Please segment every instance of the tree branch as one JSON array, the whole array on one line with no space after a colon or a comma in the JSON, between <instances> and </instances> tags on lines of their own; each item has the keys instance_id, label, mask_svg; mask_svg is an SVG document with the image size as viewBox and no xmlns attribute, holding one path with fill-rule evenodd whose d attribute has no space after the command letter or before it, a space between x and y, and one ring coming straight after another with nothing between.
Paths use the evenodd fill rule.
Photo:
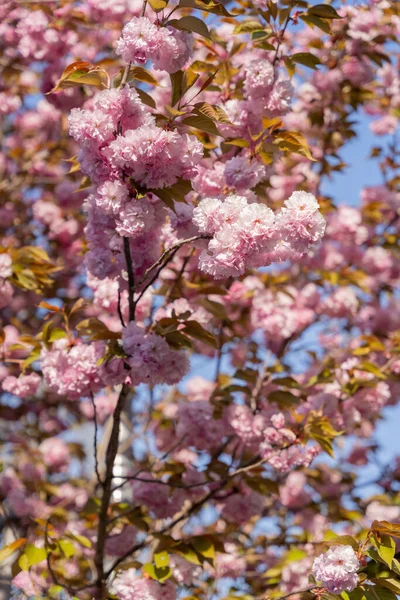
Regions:
<instances>
[{"instance_id":1,"label":"tree branch","mask_svg":"<svg viewBox=\"0 0 400 600\"><path fill-rule=\"evenodd\" d=\"M127 269L128 277L128 293L129 315L129 321L134 321L135 317L135 312L136 304L134 299L135 285L134 277L133 268L130 249L129 239L124 236L123 241L124 252Z\"/></svg>"},{"instance_id":2,"label":"tree branch","mask_svg":"<svg viewBox=\"0 0 400 600\"><path fill-rule=\"evenodd\" d=\"M96 549L94 560L97 572L97 579L96 584L99 594L99 599L103 598L105 581L104 562L105 545L107 537L107 517L112 491L113 470L116 456L118 452L120 423L121 421L121 416L129 391L128 385L124 384L119 395L118 401L113 416L113 424L109 442L106 454L106 471L104 480L102 485L103 492L99 514Z\"/></svg>"}]
</instances>

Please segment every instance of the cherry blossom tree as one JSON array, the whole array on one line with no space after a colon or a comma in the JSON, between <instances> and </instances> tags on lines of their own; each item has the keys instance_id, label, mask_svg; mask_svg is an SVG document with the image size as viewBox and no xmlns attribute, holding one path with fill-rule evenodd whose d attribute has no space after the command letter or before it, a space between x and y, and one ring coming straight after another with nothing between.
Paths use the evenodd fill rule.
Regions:
<instances>
[{"instance_id":1,"label":"cherry blossom tree","mask_svg":"<svg viewBox=\"0 0 400 600\"><path fill-rule=\"evenodd\" d=\"M400 4L386 0L314 2L294 0L3 0L0 9L1 217L0 276L1 338L1 564L3 598L69 600L286 600L395 600L400 591L400 563L396 555L400 533L400 454L395 464L382 464L374 431L385 407L396 405L400 391L400 302L399 298L400 152L397 130L400 113ZM352 168L342 157L367 120L375 141L362 158L377 162L381 175L380 185L364 185L360 199L328 195L327 181Z\"/></svg>"}]
</instances>

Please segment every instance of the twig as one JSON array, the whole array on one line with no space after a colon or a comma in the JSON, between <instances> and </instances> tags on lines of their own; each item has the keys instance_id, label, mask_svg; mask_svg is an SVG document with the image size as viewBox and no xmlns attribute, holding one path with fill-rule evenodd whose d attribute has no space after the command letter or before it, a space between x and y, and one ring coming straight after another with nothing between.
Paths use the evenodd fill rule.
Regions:
<instances>
[{"instance_id":1,"label":"twig","mask_svg":"<svg viewBox=\"0 0 400 600\"><path fill-rule=\"evenodd\" d=\"M134 298L135 285L134 278L133 268L130 249L129 239L124 236L123 241L124 252L127 269L128 277L128 293L129 315L129 321L133 321L135 318L135 312L136 304Z\"/></svg>"},{"instance_id":2,"label":"twig","mask_svg":"<svg viewBox=\"0 0 400 600\"><path fill-rule=\"evenodd\" d=\"M181 269L180 270L167 293L165 297L165 301L164 302L165 304L171 299L172 295L180 280L183 275L183 274L188 263L193 255L195 251L195 247L193 247L190 252L185 258L182 263Z\"/></svg>"},{"instance_id":3,"label":"twig","mask_svg":"<svg viewBox=\"0 0 400 600\"><path fill-rule=\"evenodd\" d=\"M97 408L94 399L93 393L91 391L90 395L94 413L94 418L93 416L94 424L94 451L95 467L95 471L96 475L99 485L103 483L100 476L98 462L98 446L97 442L98 438L98 431L97 412Z\"/></svg>"},{"instance_id":4,"label":"twig","mask_svg":"<svg viewBox=\"0 0 400 600\"><path fill-rule=\"evenodd\" d=\"M310 592L315 589L316 591L318 588L318 586L311 586L309 587L304 589L291 592L283 596L281 596L275 600L284 600L292 596L305 593Z\"/></svg>"},{"instance_id":5,"label":"twig","mask_svg":"<svg viewBox=\"0 0 400 600\"><path fill-rule=\"evenodd\" d=\"M192 243L201 239L210 239L210 236L204 235L197 235L187 239L181 240L164 251L163 253L155 263L146 270L144 275L141 281L139 282L138 287L140 287L146 280L149 274L160 265L161 265L166 258L168 258L169 254L174 251L177 250L187 243Z\"/></svg>"},{"instance_id":6,"label":"twig","mask_svg":"<svg viewBox=\"0 0 400 600\"><path fill-rule=\"evenodd\" d=\"M223 318L222 320L219 328L218 339L218 351L217 356L216 369L214 379L215 383L217 383L219 377L222 359L223 351L223 332L225 324L225 322Z\"/></svg>"},{"instance_id":7,"label":"twig","mask_svg":"<svg viewBox=\"0 0 400 600\"><path fill-rule=\"evenodd\" d=\"M142 284L146 282L147 277L151 274L152 271L157 270L153 277L146 284L139 295L135 302L136 305L140 300L148 288L155 282L163 268L171 261L180 248L184 245L188 243L192 243L198 240L203 239L210 239L210 236L198 235L178 242L165 251L153 265L147 269L141 281L139 282L137 287L140 288Z\"/></svg>"},{"instance_id":8,"label":"twig","mask_svg":"<svg viewBox=\"0 0 400 600\"><path fill-rule=\"evenodd\" d=\"M119 317L122 327L125 327L125 323L123 318L121 306L121 291L119 287L118 290L118 303L117 308Z\"/></svg>"},{"instance_id":9,"label":"twig","mask_svg":"<svg viewBox=\"0 0 400 600\"><path fill-rule=\"evenodd\" d=\"M107 515L111 497L112 491L113 470L116 456L118 452L120 423L121 421L121 416L129 391L128 385L124 384L119 395L118 401L113 416L113 422L112 429L106 455L106 471L104 480L102 484L103 488L103 492L99 514L97 536L97 541L94 561L97 572L97 577L96 586L99 591L99 598L103 597L105 580L104 565L104 558L105 546L107 535Z\"/></svg>"},{"instance_id":10,"label":"twig","mask_svg":"<svg viewBox=\"0 0 400 600\"><path fill-rule=\"evenodd\" d=\"M282 29L279 34L280 38L278 42L274 58L272 62L274 66L278 58L278 53L281 45L283 41L286 30L291 19L291 15L290 15L293 3L293 0L291 0L290 4L288 8L288 14L286 18Z\"/></svg>"},{"instance_id":11,"label":"twig","mask_svg":"<svg viewBox=\"0 0 400 600\"><path fill-rule=\"evenodd\" d=\"M260 371L255 385L252 391L250 399L250 407L253 413L256 413L258 410L258 400L262 390L267 374L269 363L270 357L268 353L267 356Z\"/></svg>"}]
</instances>

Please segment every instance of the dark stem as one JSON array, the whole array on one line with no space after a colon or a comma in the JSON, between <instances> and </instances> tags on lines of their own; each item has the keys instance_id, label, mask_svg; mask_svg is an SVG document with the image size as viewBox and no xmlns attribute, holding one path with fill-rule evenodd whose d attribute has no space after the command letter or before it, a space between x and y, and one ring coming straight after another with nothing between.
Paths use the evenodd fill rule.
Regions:
<instances>
[{"instance_id":1,"label":"dark stem","mask_svg":"<svg viewBox=\"0 0 400 600\"><path fill-rule=\"evenodd\" d=\"M90 395L93 408L94 412L94 418L93 416L94 424L94 451L95 467L95 471L98 482L100 486L103 483L100 476L98 462L98 433L97 410L95 403L93 393L90 394Z\"/></svg>"},{"instance_id":2,"label":"dark stem","mask_svg":"<svg viewBox=\"0 0 400 600\"><path fill-rule=\"evenodd\" d=\"M135 317L135 310L136 304L134 298L135 285L133 269L130 248L129 239L124 236L123 241L125 259L127 268L128 278L128 293L129 315L129 321L134 321Z\"/></svg>"},{"instance_id":3,"label":"dark stem","mask_svg":"<svg viewBox=\"0 0 400 600\"><path fill-rule=\"evenodd\" d=\"M104 561L105 545L107 537L107 515L112 493L113 470L116 456L118 452L121 416L129 391L128 385L124 384L119 395L117 405L114 412L112 429L106 453L106 471L104 480L102 484L103 492L99 514L96 549L94 560L97 572L97 577L96 586L98 590L98 598L103 599L105 592L105 580Z\"/></svg>"},{"instance_id":4,"label":"dark stem","mask_svg":"<svg viewBox=\"0 0 400 600\"><path fill-rule=\"evenodd\" d=\"M226 321L222 320L219 328L218 339L218 351L216 365L215 377L214 378L215 383L218 383L219 376L220 372L223 353L223 344L224 342L223 337L223 333L225 322Z\"/></svg>"},{"instance_id":5,"label":"dark stem","mask_svg":"<svg viewBox=\"0 0 400 600\"><path fill-rule=\"evenodd\" d=\"M288 9L289 11L284 23L282 30L279 35L279 38L274 58L272 62L274 66L278 58L278 53L281 45L283 41L286 30L291 19L291 15L290 14L292 7L292 1Z\"/></svg>"},{"instance_id":6,"label":"dark stem","mask_svg":"<svg viewBox=\"0 0 400 600\"><path fill-rule=\"evenodd\" d=\"M119 317L122 327L125 327L125 323L123 317L121 307L121 291L119 287L118 290L118 303L117 308Z\"/></svg>"},{"instance_id":7,"label":"dark stem","mask_svg":"<svg viewBox=\"0 0 400 600\"><path fill-rule=\"evenodd\" d=\"M258 411L258 403L259 397L261 393L263 385L267 376L268 369L269 363L269 356L268 354L263 364L258 376L250 398L250 405L251 409L254 414Z\"/></svg>"}]
</instances>

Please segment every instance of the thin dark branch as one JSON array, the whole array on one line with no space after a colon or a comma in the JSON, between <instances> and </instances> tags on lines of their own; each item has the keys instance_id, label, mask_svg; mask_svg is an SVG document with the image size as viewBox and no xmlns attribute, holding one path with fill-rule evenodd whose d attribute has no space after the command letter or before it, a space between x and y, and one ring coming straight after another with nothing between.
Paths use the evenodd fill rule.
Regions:
<instances>
[{"instance_id":1,"label":"thin dark branch","mask_svg":"<svg viewBox=\"0 0 400 600\"><path fill-rule=\"evenodd\" d=\"M93 393L90 393L91 400L93 408L94 414L93 418L94 422L94 453L95 467L95 471L98 483L102 485L103 483L101 479L99 471L98 458L98 430L97 413L97 409Z\"/></svg>"},{"instance_id":2,"label":"thin dark branch","mask_svg":"<svg viewBox=\"0 0 400 600\"><path fill-rule=\"evenodd\" d=\"M121 291L119 287L118 290L118 303L117 308L119 317L122 327L125 327L125 323L123 317L121 307Z\"/></svg>"},{"instance_id":3,"label":"thin dark branch","mask_svg":"<svg viewBox=\"0 0 400 600\"><path fill-rule=\"evenodd\" d=\"M128 293L129 315L129 321L134 321L135 317L135 310L136 304L134 299L135 285L134 277L133 268L130 249L129 239L125 237L123 239L124 252L127 269L128 277Z\"/></svg>"},{"instance_id":4,"label":"thin dark branch","mask_svg":"<svg viewBox=\"0 0 400 600\"><path fill-rule=\"evenodd\" d=\"M253 413L256 413L258 410L258 401L264 384L267 376L267 372L269 364L269 356L268 354L258 375L257 380L251 394L250 401L250 407Z\"/></svg>"},{"instance_id":5,"label":"thin dark branch","mask_svg":"<svg viewBox=\"0 0 400 600\"><path fill-rule=\"evenodd\" d=\"M104 588L106 576L104 570L104 562L105 546L107 535L107 515L112 493L113 470L116 456L118 452L120 424L122 412L129 393L128 385L124 384L119 395L118 401L114 412L112 429L106 453L106 471L104 480L102 485L103 491L98 520L97 541L94 560L97 572L97 577L96 586L99 592L99 598L104 596Z\"/></svg>"},{"instance_id":6,"label":"thin dark branch","mask_svg":"<svg viewBox=\"0 0 400 600\"><path fill-rule=\"evenodd\" d=\"M218 381L219 376L220 372L223 353L223 345L224 341L223 334L225 323L224 319L222 319L219 329L218 336L218 346L216 366L214 380L216 384Z\"/></svg>"},{"instance_id":7,"label":"thin dark branch","mask_svg":"<svg viewBox=\"0 0 400 600\"><path fill-rule=\"evenodd\" d=\"M291 12L293 1L289 4L291 5L288 8L288 13L281 31L279 34L279 38L274 58L272 62L273 66L274 65L278 59L278 55L280 47L284 39L284 35L291 19Z\"/></svg>"},{"instance_id":8,"label":"thin dark branch","mask_svg":"<svg viewBox=\"0 0 400 600\"><path fill-rule=\"evenodd\" d=\"M169 255L174 252L181 248L184 244L192 243L201 239L210 239L210 236L204 235L197 235L187 239L181 240L164 251L157 261L150 267L146 271L141 281L139 282L138 287L139 287L145 282L147 278L151 273L151 272L163 263L166 258L169 258Z\"/></svg>"},{"instance_id":9,"label":"thin dark branch","mask_svg":"<svg viewBox=\"0 0 400 600\"><path fill-rule=\"evenodd\" d=\"M168 291L165 297L165 304L171 299L174 292L183 274L188 263L193 255L195 251L195 247L193 247L190 252L184 259L180 270Z\"/></svg>"}]
</instances>

